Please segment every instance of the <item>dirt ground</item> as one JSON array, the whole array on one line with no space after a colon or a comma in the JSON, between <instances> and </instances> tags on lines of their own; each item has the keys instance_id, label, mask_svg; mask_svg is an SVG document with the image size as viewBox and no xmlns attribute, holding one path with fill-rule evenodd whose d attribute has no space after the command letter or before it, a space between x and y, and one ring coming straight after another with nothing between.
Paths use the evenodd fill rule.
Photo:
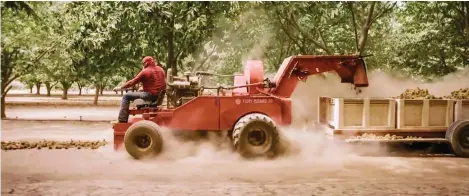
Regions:
<instances>
[{"instance_id":1,"label":"dirt ground","mask_svg":"<svg viewBox=\"0 0 469 196\"><path fill-rule=\"evenodd\" d=\"M31 120L73 120L77 121L81 120L86 121L111 121L117 119L120 104L122 97L116 95L108 92L104 96L100 96L98 105L93 105L93 94L84 94L80 96L71 94L67 100L63 100L60 98L60 94L54 94L50 97L43 95L26 94L22 91L10 93L6 98L6 114L8 119ZM135 107L135 103L131 103L131 107Z\"/></svg>"},{"instance_id":2,"label":"dirt ground","mask_svg":"<svg viewBox=\"0 0 469 196\"><path fill-rule=\"evenodd\" d=\"M24 93L23 91L17 91L9 94L6 98L6 114L8 119L33 120L62 120L105 121L117 120L120 103L122 97L117 96L108 92L104 96L100 96L98 105L92 105L93 99L93 94L84 94L80 96L74 94L69 96L68 100L63 100L59 97L62 95L56 93L49 97L45 95L37 95ZM132 108L135 105L131 104Z\"/></svg>"},{"instance_id":3,"label":"dirt ground","mask_svg":"<svg viewBox=\"0 0 469 196\"><path fill-rule=\"evenodd\" d=\"M165 137L165 151L158 157L147 160L136 161L129 157L125 151L114 152L111 145L94 150L73 149L63 150L26 150L2 151L1 195L466 195L469 191L469 159L450 157L387 157L359 156L345 150L336 145L327 145L319 139L307 132L297 131L286 134L286 137L296 140L299 151L276 160L243 160L228 149L214 147L208 143L180 142ZM3 120L2 125L2 141L15 140L39 140L43 139L58 140L102 140L112 141L112 129L108 123L27 121Z\"/></svg>"},{"instance_id":4,"label":"dirt ground","mask_svg":"<svg viewBox=\"0 0 469 196\"><path fill-rule=\"evenodd\" d=\"M29 106L7 105L6 108L6 114L9 119L39 120L75 120L98 121L109 121L117 119L119 110L119 106L111 107L94 107L72 106L55 106L51 105L47 106Z\"/></svg>"},{"instance_id":5,"label":"dirt ground","mask_svg":"<svg viewBox=\"0 0 469 196\"><path fill-rule=\"evenodd\" d=\"M10 93L5 97L6 105L13 106L88 106L92 106L97 107L93 105L94 95L90 94L77 95L75 94L70 94L66 100L61 100L61 94L51 94L51 96L47 96L44 94L38 95L26 93L18 94L20 93ZM103 107L118 107L122 98L120 95L110 94L106 94L103 96L99 96L98 101L98 106Z\"/></svg>"}]
</instances>

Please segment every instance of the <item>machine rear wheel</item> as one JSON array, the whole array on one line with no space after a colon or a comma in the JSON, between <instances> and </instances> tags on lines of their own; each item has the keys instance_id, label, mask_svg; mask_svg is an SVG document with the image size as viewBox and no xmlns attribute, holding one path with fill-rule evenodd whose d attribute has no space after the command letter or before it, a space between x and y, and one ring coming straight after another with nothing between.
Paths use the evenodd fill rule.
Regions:
<instances>
[{"instance_id":1,"label":"machine rear wheel","mask_svg":"<svg viewBox=\"0 0 469 196\"><path fill-rule=\"evenodd\" d=\"M146 120L142 120L135 123L130 126L126 132L124 139L124 143L126 150L130 155L136 159L139 159L147 156L156 155L160 153L162 148L163 141L160 133L158 132L162 129L155 123L151 121Z\"/></svg>"},{"instance_id":2,"label":"machine rear wheel","mask_svg":"<svg viewBox=\"0 0 469 196\"><path fill-rule=\"evenodd\" d=\"M446 133L446 138L450 143L452 149L455 154L460 157L468 157L469 159L469 120L461 120L453 123L448 129Z\"/></svg>"},{"instance_id":3,"label":"machine rear wheel","mask_svg":"<svg viewBox=\"0 0 469 196\"><path fill-rule=\"evenodd\" d=\"M276 146L279 142L279 132L275 124L272 119L265 115L257 113L249 114L241 118L236 124L234 128L232 136L235 149L244 157L256 157L263 156L272 157L276 155Z\"/></svg>"}]
</instances>

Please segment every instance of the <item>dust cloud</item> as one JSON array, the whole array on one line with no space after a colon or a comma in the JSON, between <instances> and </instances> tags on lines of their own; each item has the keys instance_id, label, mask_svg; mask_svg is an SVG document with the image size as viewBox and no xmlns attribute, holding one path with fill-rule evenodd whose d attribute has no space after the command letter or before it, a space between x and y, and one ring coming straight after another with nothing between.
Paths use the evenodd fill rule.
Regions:
<instances>
[{"instance_id":1,"label":"dust cloud","mask_svg":"<svg viewBox=\"0 0 469 196\"><path fill-rule=\"evenodd\" d=\"M244 63L248 60L261 60L264 55L266 48L270 43L273 36L272 31L269 30L270 27L265 24L261 23L253 23L254 19L261 17L265 17L266 14L261 10L250 9L242 13L239 18L240 23L244 24L241 31L249 32L248 28L249 29L255 29L257 30L248 34L253 37L249 39L242 38L238 41L242 41L243 45L244 45L251 49L241 52L241 57L240 62ZM256 40L253 44L252 40Z\"/></svg>"},{"instance_id":2,"label":"dust cloud","mask_svg":"<svg viewBox=\"0 0 469 196\"><path fill-rule=\"evenodd\" d=\"M176 132L165 128L161 133L163 138L163 150L158 156L148 157L138 160L140 162L152 164L164 162L170 162L178 164L193 163L205 165L206 164L222 163L231 164L236 163L240 168L247 167L252 165L273 167L277 166L293 164L300 162L308 163L309 162L322 163L327 165L331 164L338 168L350 160L357 159L359 155L351 148L339 141L330 140L324 137L323 132L311 131L312 127L305 127L301 129L285 127L281 127L281 145L278 147L283 151L280 155L273 159L262 158L250 159L246 159L242 157L233 149L231 141L228 137L225 132L208 132L208 137L202 138L198 136L195 132ZM132 157L126 153L123 147L116 152L108 152L114 154L113 157L121 160L133 161ZM313 129L325 129L317 127ZM377 151L378 147L373 150Z\"/></svg>"}]
</instances>

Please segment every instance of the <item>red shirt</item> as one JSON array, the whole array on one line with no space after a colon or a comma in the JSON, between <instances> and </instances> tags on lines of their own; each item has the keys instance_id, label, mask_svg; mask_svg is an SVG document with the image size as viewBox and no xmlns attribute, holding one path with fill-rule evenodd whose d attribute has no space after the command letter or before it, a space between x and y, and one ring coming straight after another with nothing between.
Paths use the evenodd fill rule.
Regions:
<instances>
[{"instance_id":1,"label":"red shirt","mask_svg":"<svg viewBox=\"0 0 469 196\"><path fill-rule=\"evenodd\" d=\"M165 74L164 69L159 66L154 65L156 64L152 64L147 66L137 75L137 76L122 86L122 88L127 88L136 84L140 82L143 84L143 91L149 93L153 95L157 95L160 92L166 88L165 78Z\"/></svg>"}]
</instances>

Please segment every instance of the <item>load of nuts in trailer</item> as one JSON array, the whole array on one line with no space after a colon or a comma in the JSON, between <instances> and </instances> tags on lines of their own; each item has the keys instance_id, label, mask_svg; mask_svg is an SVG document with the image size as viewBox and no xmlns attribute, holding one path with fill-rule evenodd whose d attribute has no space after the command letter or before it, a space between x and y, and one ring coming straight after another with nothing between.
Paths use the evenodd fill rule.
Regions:
<instances>
[{"instance_id":1,"label":"load of nuts in trailer","mask_svg":"<svg viewBox=\"0 0 469 196\"><path fill-rule=\"evenodd\" d=\"M413 99L406 96L406 99L394 98L342 98L320 97L319 102L319 122L329 127L328 134L341 138L347 138L346 142L363 142L381 140L378 142L448 142L456 155L462 157L469 157L469 99L443 99L439 98L429 99ZM373 135L379 137L363 137L363 135ZM392 135L395 137L382 137L386 135Z\"/></svg>"}]
</instances>

